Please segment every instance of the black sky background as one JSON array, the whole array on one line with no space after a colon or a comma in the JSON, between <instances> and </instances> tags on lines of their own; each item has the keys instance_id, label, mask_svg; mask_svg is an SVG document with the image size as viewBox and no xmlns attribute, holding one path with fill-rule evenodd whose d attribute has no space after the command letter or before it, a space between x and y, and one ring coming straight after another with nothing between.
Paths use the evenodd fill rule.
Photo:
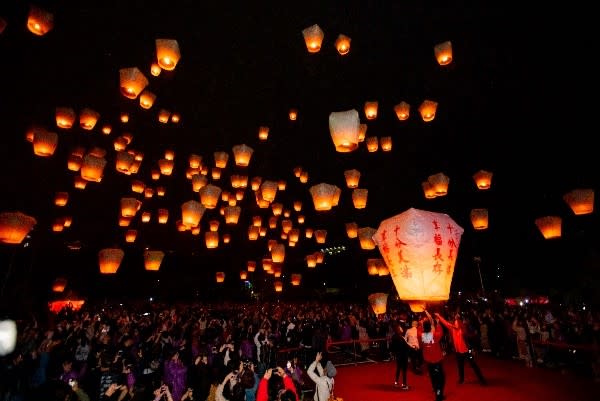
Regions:
<instances>
[{"instance_id":1,"label":"black sky background","mask_svg":"<svg viewBox=\"0 0 600 401\"><path fill-rule=\"evenodd\" d=\"M142 295L225 297L240 294L239 271L248 259L260 259L265 253L266 239L252 244L246 240L246 227L254 214L269 215L257 208L248 189L239 226L223 230L233 235L231 244L207 251L202 238L176 232L174 224L181 203L197 197L184 175L188 154L194 151L211 163L213 151L226 151L243 142L255 150L247 175L286 180L289 188L276 199L289 207L294 199L302 199L308 226L328 229L328 246L345 246L347 250L311 272L306 269L303 256L320 248L309 239L288 250L283 274L303 273L302 289L287 285L283 296L302 297L326 283L360 299L375 291L394 291L390 277L368 277L365 259L378 256L378 251L360 251L357 241L346 238L343 224L350 221L376 228L380 221L412 207L447 213L464 228L452 290L475 291L481 286L473 258L480 255L485 287L513 294L523 289L544 293L580 289L591 295L598 284L598 215L574 216L561 196L574 188L599 188L595 130L597 76L592 58L593 28L583 8L536 8L508 2L452 2L446 5L420 2L351 1L339 2L204 2L176 0L154 4L142 1L41 1L34 3L55 13L55 28L45 36L36 37L25 28L29 3L9 1L0 4L0 14L9 24L0 37L0 131L1 211L23 211L39 220L27 247L0 246L3 301L45 299L53 278L67 276L70 289L83 296ZM124 244L123 229L117 225L119 198L133 194L129 188L133 177L155 186L148 175L166 148L176 150L175 174L157 182L167 188L167 197L144 200L144 209L170 208L169 225L133 223L140 232L136 244ZM114 171L114 152L109 150L103 183L90 183L82 193L72 188L73 173L66 169L66 157L74 145L111 147L113 139L125 131L135 135L131 146L146 154L137 178ZM326 122L330 112L356 108L364 121L363 104L368 100L379 100L379 118L368 122L367 136L393 136L393 152L368 153L363 145L352 154L335 153ZM144 72L158 98L151 110L144 110L119 94L118 69L135 66ZM102 113L97 128L90 134L79 129L57 130L53 121L56 106L90 107ZM175 70L153 78L149 73L156 37L177 39L183 57ZM59 132L59 147L51 158L36 157L23 135L33 123ZM344 190L337 210L315 214L307 188L322 181L335 184ZM98 274L97 251L108 246L121 246L127 253L117 276L107 277ZM370 189L367 210L355 210L342 171L353 168L362 172L361 186ZM70 191L68 210L75 222L61 234L51 232L52 220L61 212L52 204L55 191ZM420 183L439 171L450 177L449 195L431 200L424 199ZM533 221L545 214L563 217L563 238L544 241ZM326 32L322 51L308 54L300 31L316 23ZM142 253L145 246L168 252L160 272L144 272ZM434 61L433 45L451 39L455 61L443 68ZM468 220L471 208L489 208L490 228L476 233ZM424 124L416 109L425 98L439 102L435 121ZM490 191L477 191L471 176L481 168L495 173ZM181 113L180 124L159 125L155 116L160 107ZM352 38L350 55L341 57L332 44L340 32ZM411 118L401 123L394 115L393 106L403 100L411 104ZM257 273L251 282L266 294L272 292L272 279ZM310 171L309 185L300 184L291 171L299 165ZM269 141L260 144L256 134L260 125L270 126ZM225 285L215 286L214 272L222 270L228 274ZM114 133L105 137L98 129L104 122L113 125ZM286 113L292 106L299 110L298 120L290 123ZM81 240L82 251L69 251L64 244ZM209 220L219 212L208 210L203 219L203 232ZM246 170L233 167L231 160L223 176ZM119 123L120 112L130 113L130 123Z\"/></svg>"}]
</instances>

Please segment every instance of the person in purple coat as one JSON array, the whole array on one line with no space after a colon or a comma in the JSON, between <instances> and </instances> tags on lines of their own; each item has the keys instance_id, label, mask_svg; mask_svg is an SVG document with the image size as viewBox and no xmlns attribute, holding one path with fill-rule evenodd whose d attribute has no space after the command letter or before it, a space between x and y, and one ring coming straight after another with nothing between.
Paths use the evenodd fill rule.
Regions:
<instances>
[{"instance_id":1,"label":"person in purple coat","mask_svg":"<svg viewBox=\"0 0 600 401\"><path fill-rule=\"evenodd\" d=\"M170 354L170 358L165 361L164 366L163 380L165 384L167 384L171 390L173 401L180 401L187 388L187 368L183 363L179 356L179 351L175 350Z\"/></svg>"}]
</instances>

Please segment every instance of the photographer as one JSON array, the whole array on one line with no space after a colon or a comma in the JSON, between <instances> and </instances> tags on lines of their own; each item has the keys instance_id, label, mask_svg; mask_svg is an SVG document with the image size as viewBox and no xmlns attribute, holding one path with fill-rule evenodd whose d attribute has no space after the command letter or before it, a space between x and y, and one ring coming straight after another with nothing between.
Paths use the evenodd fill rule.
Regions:
<instances>
[{"instance_id":1,"label":"photographer","mask_svg":"<svg viewBox=\"0 0 600 401\"><path fill-rule=\"evenodd\" d=\"M267 401L271 400L284 401L298 401L298 397L295 386L291 378L287 375L282 367L277 367L272 369L271 368L267 369L258 386L257 392L256 401ZM269 392L276 396L269 398Z\"/></svg>"}]
</instances>

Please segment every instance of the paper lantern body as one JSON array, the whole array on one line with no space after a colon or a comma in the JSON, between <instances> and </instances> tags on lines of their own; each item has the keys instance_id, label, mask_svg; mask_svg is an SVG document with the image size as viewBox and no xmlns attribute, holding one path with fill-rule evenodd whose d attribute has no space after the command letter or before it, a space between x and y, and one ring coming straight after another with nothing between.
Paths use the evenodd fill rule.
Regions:
<instances>
[{"instance_id":1,"label":"paper lantern body","mask_svg":"<svg viewBox=\"0 0 600 401\"><path fill-rule=\"evenodd\" d=\"M67 285L67 280L63 278L57 278L54 282L52 286L52 290L53 292L62 293L66 287Z\"/></svg>"},{"instance_id":2,"label":"paper lantern body","mask_svg":"<svg viewBox=\"0 0 600 401\"><path fill-rule=\"evenodd\" d=\"M165 255L163 251L155 250L144 250L144 256L145 270L152 271L158 271L160 268L162 262Z\"/></svg>"},{"instance_id":3,"label":"paper lantern body","mask_svg":"<svg viewBox=\"0 0 600 401\"><path fill-rule=\"evenodd\" d=\"M484 230L488 228L488 210L484 208L480 209L472 209L470 215L470 219L474 229L477 230Z\"/></svg>"},{"instance_id":4,"label":"paper lantern body","mask_svg":"<svg viewBox=\"0 0 600 401\"><path fill-rule=\"evenodd\" d=\"M173 39L156 39L155 43L156 45L156 53L158 64L162 69L169 71L174 70L181 56L179 46L177 41Z\"/></svg>"},{"instance_id":5,"label":"paper lantern body","mask_svg":"<svg viewBox=\"0 0 600 401\"><path fill-rule=\"evenodd\" d=\"M360 120L358 112L353 109L348 111L338 112L332 112L329 116L329 127L331 136L337 152L350 152L355 150L358 146L359 140Z\"/></svg>"},{"instance_id":6,"label":"paper lantern body","mask_svg":"<svg viewBox=\"0 0 600 401\"><path fill-rule=\"evenodd\" d=\"M98 256L99 265L100 269L100 273L105 274L112 274L116 273L120 266L122 260L124 256L124 252L118 248L107 248L99 251Z\"/></svg>"},{"instance_id":7,"label":"paper lantern body","mask_svg":"<svg viewBox=\"0 0 600 401\"><path fill-rule=\"evenodd\" d=\"M0 242L7 244L20 244L25 238L37 223L36 219L20 212L4 212L0 214Z\"/></svg>"},{"instance_id":8,"label":"paper lantern body","mask_svg":"<svg viewBox=\"0 0 600 401\"><path fill-rule=\"evenodd\" d=\"M387 304L388 294L384 293L374 293L369 295L368 299L371 306L375 314L377 315L386 313L387 308Z\"/></svg>"},{"instance_id":9,"label":"paper lantern body","mask_svg":"<svg viewBox=\"0 0 600 401\"><path fill-rule=\"evenodd\" d=\"M589 214L593 213L594 205L594 189L576 189L567 193L563 196L563 200L568 204L575 215L580 215Z\"/></svg>"},{"instance_id":10,"label":"paper lantern body","mask_svg":"<svg viewBox=\"0 0 600 401\"><path fill-rule=\"evenodd\" d=\"M322 43L324 36L323 32L319 26L315 24L302 30L302 32L308 52L311 53L315 53L320 51Z\"/></svg>"},{"instance_id":11,"label":"paper lantern body","mask_svg":"<svg viewBox=\"0 0 600 401\"><path fill-rule=\"evenodd\" d=\"M149 83L149 81L137 67L133 67L129 68L123 68L119 70L120 86L121 94L126 97L130 99L135 99L144 89Z\"/></svg>"},{"instance_id":12,"label":"paper lantern body","mask_svg":"<svg viewBox=\"0 0 600 401\"><path fill-rule=\"evenodd\" d=\"M562 234L562 221L561 217L557 216L544 216L546 217L541 217L535 220L536 225L546 240L547 239L551 239L560 238Z\"/></svg>"},{"instance_id":13,"label":"paper lantern body","mask_svg":"<svg viewBox=\"0 0 600 401\"><path fill-rule=\"evenodd\" d=\"M342 34L340 34L336 40L335 42L335 46L337 50L340 55L345 55L349 53L350 49L351 38L348 37Z\"/></svg>"},{"instance_id":14,"label":"paper lantern body","mask_svg":"<svg viewBox=\"0 0 600 401\"><path fill-rule=\"evenodd\" d=\"M442 66L449 65L452 61L452 46L450 41L445 41L447 42L440 43L434 46L434 52L437 62Z\"/></svg>"},{"instance_id":15,"label":"paper lantern body","mask_svg":"<svg viewBox=\"0 0 600 401\"><path fill-rule=\"evenodd\" d=\"M478 189L482 190L486 190L490 188L493 175L493 173L484 170L480 170L472 176Z\"/></svg>"},{"instance_id":16,"label":"paper lantern body","mask_svg":"<svg viewBox=\"0 0 600 401\"><path fill-rule=\"evenodd\" d=\"M408 302L412 310L416 312L423 310L425 303L448 300L449 293L461 237L464 230L446 214L430 212L412 208L400 214L382 221L373 238L378 247L389 270L396 288L401 299Z\"/></svg>"}]
</instances>

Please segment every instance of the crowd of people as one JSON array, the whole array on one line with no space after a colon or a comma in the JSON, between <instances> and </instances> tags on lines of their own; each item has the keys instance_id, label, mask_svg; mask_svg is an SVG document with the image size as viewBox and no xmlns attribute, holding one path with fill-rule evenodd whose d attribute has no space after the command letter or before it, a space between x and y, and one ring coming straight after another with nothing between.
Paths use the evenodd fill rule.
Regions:
<instances>
[{"instance_id":1,"label":"crowd of people","mask_svg":"<svg viewBox=\"0 0 600 401\"><path fill-rule=\"evenodd\" d=\"M179 304L170 305L153 302L134 305L87 305L79 311L65 310L46 321L35 319L19 321L17 349L0 360L0 401L52 400L104 401L111 400L177 401L196 400L225 401L290 401L303 399L326 400L332 392L337 371L328 353L331 342L384 338L379 351L396 359L396 371L389 378L403 390L410 390L406 371L410 366L414 374L429 374L436 397L442 400L445 379L442 357L453 351L456 355L459 383L465 379L464 365L467 361L482 386L488 381L476 362L475 352L486 352L496 357L521 359L529 366L558 363L563 351L552 346L556 343L591 346L586 363L594 377L599 377L598 345L600 341L600 316L589 311L543 307L509 308L447 306L416 314L403 306L389 307L387 314L375 315L368 304L325 303Z\"/></svg>"}]
</instances>

